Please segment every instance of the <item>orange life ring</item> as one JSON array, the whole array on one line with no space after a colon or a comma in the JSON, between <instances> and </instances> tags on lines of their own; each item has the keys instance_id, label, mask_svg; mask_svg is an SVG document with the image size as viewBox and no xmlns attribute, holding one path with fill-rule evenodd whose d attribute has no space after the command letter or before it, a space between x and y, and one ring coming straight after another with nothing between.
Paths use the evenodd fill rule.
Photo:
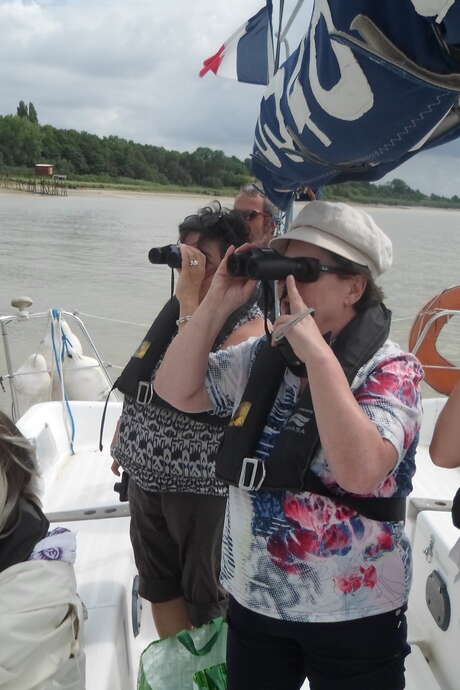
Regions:
<instances>
[{"instance_id":1,"label":"orange life ring","mask_svg":"<svg viewBox=\"0 0 460 690\"><path fill-rule=\"evenodd\" d=\"M436 347L437 340L444 325L449 321L453 314L447 314L439 317L428 326L430 319L438 312L445 310L460 310L460 286L455 286L441 292L426 304L419 312L411 328L409 336L409 348L417 357L425 368L425 381L438 392L449 395L460 378L460 370L453 364L439 353ZM425 326L427 329L424 334Z\"/></svg>"}]
</instances>

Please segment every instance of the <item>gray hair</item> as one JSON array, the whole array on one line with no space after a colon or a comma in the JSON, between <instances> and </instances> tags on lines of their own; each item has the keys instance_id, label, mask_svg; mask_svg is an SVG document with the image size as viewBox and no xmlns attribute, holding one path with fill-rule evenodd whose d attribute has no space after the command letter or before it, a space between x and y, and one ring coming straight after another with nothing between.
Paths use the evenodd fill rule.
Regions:
<instances>
[{"instance_id":1,"label":"gray hair","mask_svg":"<svg viewBox=\"0 0 460 690\"><path fill-rule=\"evenodd\" d=\"M270 216L275 223L278 221L279 213L277 208L268 198L264 193L261 186L259 186L256 181L255 183L248 183L242 186L239 191L238 196L243 195L251 197L261 196L263 199L263 209L266 214Z\"/></svg>"},{"instance_id":2,"label":"gray hair","mask_svg":"<svg viewBox=\"0 0 460 690\"><path fill-rule=\"evenodd\" d=\"M34 449L7 415L0 411L0 537L4 531L21 498L26 498L39 505L40 501L38 497L38 474Z\"/></svg>"}]
</instances>

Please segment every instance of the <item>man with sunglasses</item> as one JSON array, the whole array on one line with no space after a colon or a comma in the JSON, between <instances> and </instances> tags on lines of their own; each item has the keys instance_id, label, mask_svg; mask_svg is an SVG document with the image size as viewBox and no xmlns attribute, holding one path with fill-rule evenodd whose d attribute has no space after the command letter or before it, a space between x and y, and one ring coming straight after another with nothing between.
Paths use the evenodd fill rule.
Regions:
<instances>
[{"instance_id":1,"label":"man with sunglasses","mask_svg":"<svg viewBox=\"0 0 460 690\"><path fill-rule=\"evenodd\" d=\"M261 247L268 246L274 234L276 226L277 209L255 184L247 184L242 187L234 202L234 209L240 212L249 227L251 241Z\"/></svg>"},{"instance_id":2,"label":"man with sunglasses","mask_svg":"<svg viewBox=\"0 0 460 690\"><path fill-rule=\"evenodd\" d=\"M221 582L230 594L228 655L229 690L298 690L307 677L315 690L402 690L404 686L404 659L408 652L405 612L411 577L410 545L404 534L404 497L410 493L421 414L420 382L423 374L419 361L388 339L391 315L382 302L383 294L374 280L392 265L392 242L365 211L344 204L313 201L303 208L286 234L272 241L271 246L304 270L279 281L281 316L275 321L271 338L252 339L223 353L209 354L210 343L229 311L246 300L255 283L245 277L232 278L226 267L231 248L215 274L210 290L189 323L186 341L180 334L171 344L154 382L158 394L177 407L192 413L212 408L216 414L233 414L216 461L217 472L231 483L223 538ZM287 364L283 353L289 345L298 361Z\"/></svg>"}]
</instances>

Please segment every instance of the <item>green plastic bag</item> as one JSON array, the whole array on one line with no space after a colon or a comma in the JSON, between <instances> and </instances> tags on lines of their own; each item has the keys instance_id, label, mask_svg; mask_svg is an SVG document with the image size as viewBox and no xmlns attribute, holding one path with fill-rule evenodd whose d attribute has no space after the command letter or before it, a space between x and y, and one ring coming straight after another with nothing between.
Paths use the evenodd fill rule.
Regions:
<instances>
[{"instance_id":1,"label":"green plastic bag","mask_svg":"<svg viewBox=\"0 0 460 690\"><path fill-rule=\"evenodd\" d=\"M226 651L227 625L223 618L217 618L210 623L193 630L184 630L174 636L152 642L141 654L137 690L193 690L194 674L205 669L226 663ZM220 690L226 686L215 686Z\"/></svg>"},{"instance_id":2,"label":"green plastic bag","mask_svg":"<svg viewBox=\"0 0 460 690\"><path fill-rule=\"evenodd\" d=\"M193 677L193 690L226 690L228 677L226 664L222 663L195 673Z\"/></svg>"}]
</instances>

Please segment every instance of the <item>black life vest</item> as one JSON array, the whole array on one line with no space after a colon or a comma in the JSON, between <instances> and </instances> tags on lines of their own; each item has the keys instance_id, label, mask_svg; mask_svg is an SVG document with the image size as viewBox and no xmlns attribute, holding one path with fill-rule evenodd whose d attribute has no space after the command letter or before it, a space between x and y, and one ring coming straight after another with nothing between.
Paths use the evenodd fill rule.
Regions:
<instances>
[{"instance_id":1,"label":"black life vest","mask_svg":"<svg viewBox=\"0 0 460 690\"><path fill-rule=\"evenodd\" d=\"M36 504L22 498L18 504L17 508L10 520L10 525L7 525L2 535L0 535L0 573L13 565L26 561L32 552L37 542L44 538L47 534L49 526L49 522L41 510Z\"/></svg>"},{"instance_id":2,"label":"black life vest","mask_svg":"<svg viewBox=\"0 0 460 690\"><path fill-rule=\"evenodd\" d=\"M156 365L168 347L177 330L176 321L179 317L179 301L173 296L164 306L158 314L143 339L140 345L131 357L123 370L113 385L124 394L129 396L144 405L151 400L154 393L151 383L151 379Z\"/></svg>"},{"instance_id":3,"label":"black life vest","mask_svg":"<svg viewBox=\"0 0 460 690\"><path fill-rule=\"evenodd\" d=\"M278 351L266 342L253 363L247 385L238 409L226 429L222 445L216 458L216 476L224 482L248 490L273 490L286 489L296 492L308 491L329 497L338 502L352 507L364 516L381 521L399 521L405 518L405 498L356 497L350 494L335 494L322 483L319 477L310 470L311 462L321 446L309 386L301 395L292 414L277 438L269 458L265 461L253 455L284 376L287 363ZM391 321L391 314L382 303L357 315L339 334L332 346L350 385L358 371L375 353L387 339Z\"/></svg>"},{"instance_id":4,"label":"black life vest","mask_svg":"<svg viewBox=\"0 0 460 690\"><path fill-rule=\"evenodd\" d=\"M152 378L155 368L166 351L171 341L177 332L176 320L179 316L179 302L174 296L162 309L152 324L137 350L132 356L114 384L123 394L131 397L141 404L155 403L169 408L168 403L160 398L153 389ZM250 300L232 313L227 320L213 344L212 351L217 350L232 332L238 322L259 299L259 291ZM226 422L221 417L217 417L212 412L206 413L187 413L196 420L221 426Z\"/></svg>"},{"instance_id":5,"label":"black life vest","mask_svg":"<svg viewBox=\"0 0 460 690\"><path fill-rule=\"evenodd\" d=\"M176 322L179 317L180 307L177 297L173 296L164 306L154 320L139 346L115 381L106 399L101 419L99 443L99 451L103 450L102 440L108 402L111 392L116 388L126 396L130 397L140 404L144 405L153 403L163 408L174 409L168 403L158 396L154 390L152 379L156 367L177 332L177 326ZM240 319L254 306L260 304L263 298L259 286L249 300L230 315L217 337L213 345L212 351L217 350L232 332ZM195 413L187 413L182 413L192 418L196 421L220 427L224 426L228 419L215 415L211 412Z\"/></svg>"}]
</instances>

